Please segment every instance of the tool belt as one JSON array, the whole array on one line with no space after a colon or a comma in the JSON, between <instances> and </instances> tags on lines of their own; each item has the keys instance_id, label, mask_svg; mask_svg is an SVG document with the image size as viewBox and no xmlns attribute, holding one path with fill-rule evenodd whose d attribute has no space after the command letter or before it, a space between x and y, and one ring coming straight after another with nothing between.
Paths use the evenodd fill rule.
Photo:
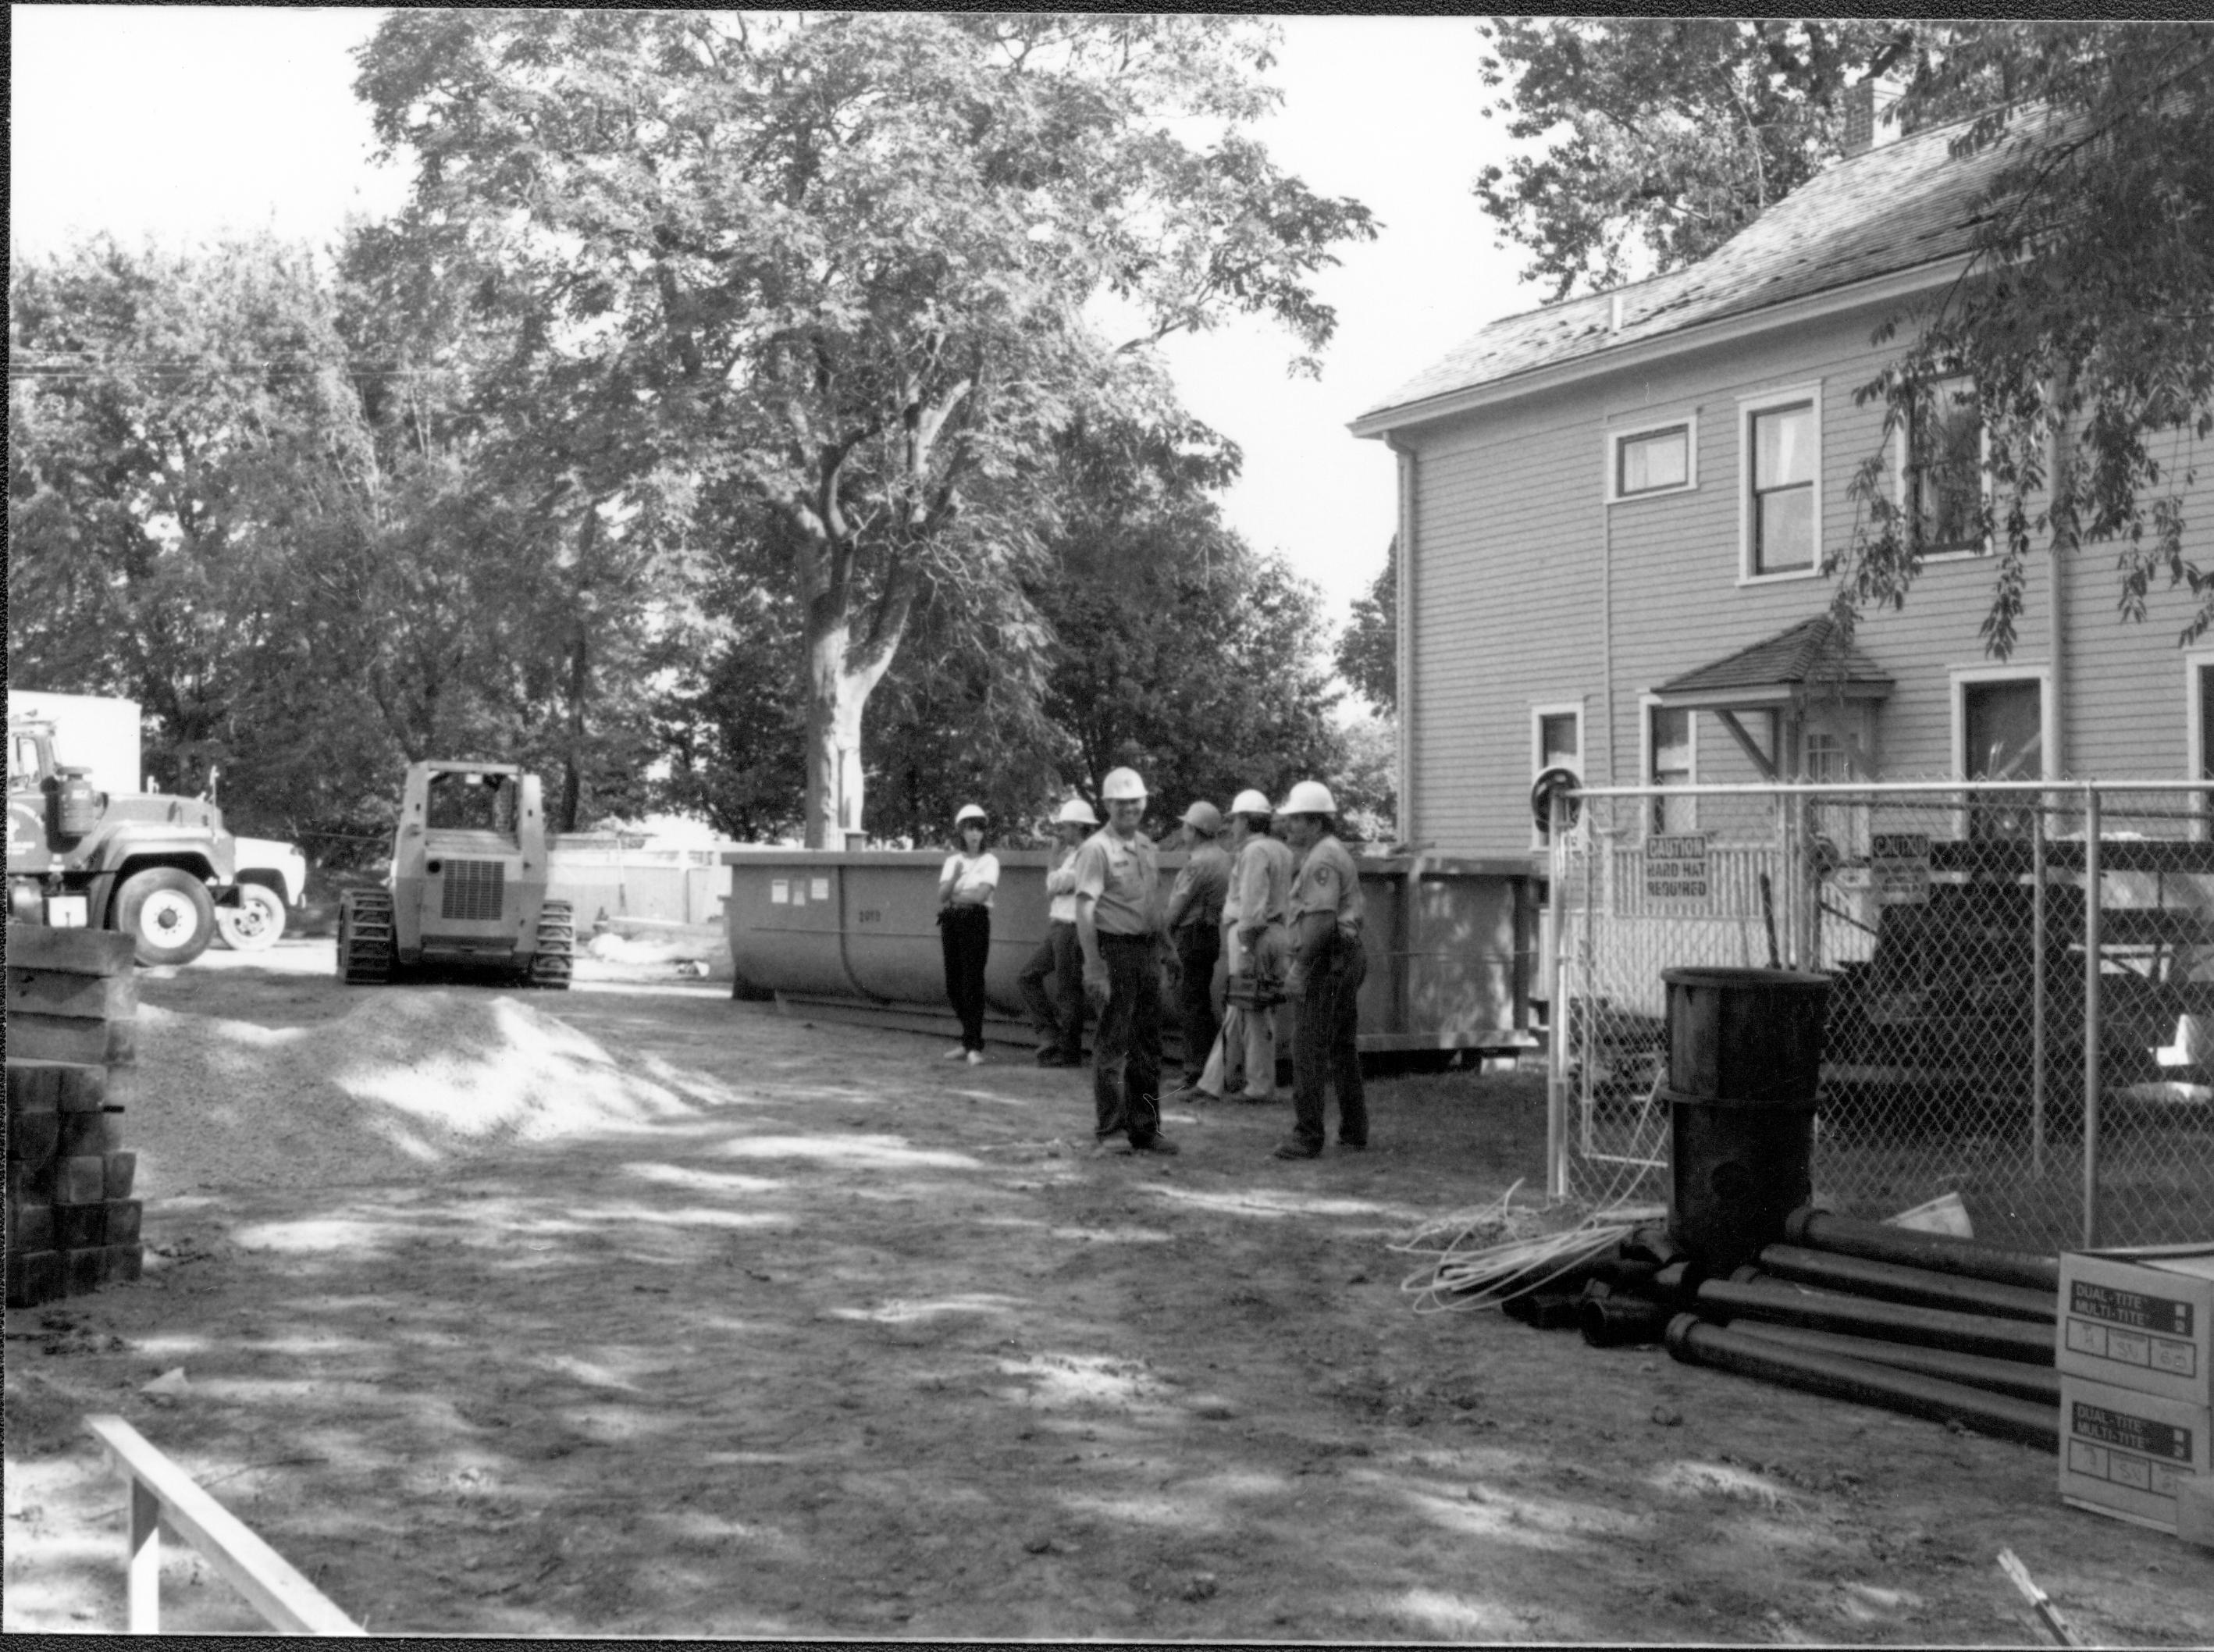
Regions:
<instances>
[{"instance_id":1,"label":"tool belt","mask_svg":"<svg viewBox=\"0 0 2214 1652\"><path fill-rule=\"evenodd\" d=\"M1247 972L1232 976L1226 983L1226 998L1227 1003L1243 1009L1256 1011L1270 1009L1287 1001L1282 976L1275 973Z\"/></svg>"}]
</instances>

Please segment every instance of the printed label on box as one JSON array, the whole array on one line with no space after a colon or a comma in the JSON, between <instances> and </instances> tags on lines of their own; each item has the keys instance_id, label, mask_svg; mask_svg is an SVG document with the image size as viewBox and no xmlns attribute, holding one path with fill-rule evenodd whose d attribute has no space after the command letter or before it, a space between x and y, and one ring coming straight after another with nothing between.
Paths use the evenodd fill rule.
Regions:
<instances>
[{"instance_id":1,"label":"printed label on box","mask_svg":"<svg viewBox=\"0 0 2214 1652\"><path fill-rule=\"evenodd\" d=\"M783 879L773 879L771 885L770 897L773 903L789 904L791 898L791 889L787 881Z\"/></svg>"},{"instance_id":2,"label":"printed label on box","mask_svg":"<svg viewBox=\"0 0 2214 1652\"><path fill-rule=\"evenodd\" d=\"M2192 1460L2193 1441L2191 1429L2126 1414L2078 1399L2072 1407L2070 1430L2072 1438L2093 1440L2148 1456L2156 1456L2188 1463Z\"/></svg>"},{"instance_id":3,"label":"printed label on box","mask_svg":"<svg viewBox=\"0 0 2214 1652\"><path fill-rule=\"evenodd\" d=\"M2186 1339L2193 1336L2193 1313L2192 1303L2151 1295L2142 1292L2077 1279L2073 1281L2069 1312Z\"/></svg>"},{"instance_id":4,"label":"printed label on box","mask_svg":"<svg viewBox=\"0 0 2214 1652\"><path fill-rule=\"evenodd\" d=\"M816 878L812 880L812 898L817 902L827 901L830 898L830 888L829 880L826 878Z\"/></svg>"}]
</instances>

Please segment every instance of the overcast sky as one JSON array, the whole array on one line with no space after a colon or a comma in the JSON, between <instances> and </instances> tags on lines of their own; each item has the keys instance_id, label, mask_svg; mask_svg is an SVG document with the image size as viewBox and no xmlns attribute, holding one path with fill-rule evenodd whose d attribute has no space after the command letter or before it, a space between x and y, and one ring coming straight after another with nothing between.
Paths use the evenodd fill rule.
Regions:
<instances>
[{"instance_id":1,"label":"overcast sky","mask_svg":"<svg viewBox=\"0 0 2214 1652\"><path fill-rule=\"evenodd\" d=\"M1324 590L1334 621L1379 573L1393 524L1392 469L1382 445L1350 437L1345 423L1492 318L1535 306L1538 295L1515 280L1518 255L1497 249L1469 191L1476 172L1505 149L1496 126L1479 116L1478 40L1471 18L1287 17L1275 81L1287 96L1261 134L1281 163L1319 192L1363 200L1385 224L1378 242L1349 248L1319 287L1341 319L1319 382L1287 379L1291 339L1253 323L1171 344L1169 356L1188 407L1243 446L1246 473L1227 503L1231 519L1260 548L1279 550ZM397 208L405 193L401 169L374 166L366 110L352 95L352 48L370 36L380 14L365 9L37 6L11 7L10 235L15 252L39 254L92 230L177 245L229 227L327 242L350 212L379 217Z\"/></svg>"}]
</instances>

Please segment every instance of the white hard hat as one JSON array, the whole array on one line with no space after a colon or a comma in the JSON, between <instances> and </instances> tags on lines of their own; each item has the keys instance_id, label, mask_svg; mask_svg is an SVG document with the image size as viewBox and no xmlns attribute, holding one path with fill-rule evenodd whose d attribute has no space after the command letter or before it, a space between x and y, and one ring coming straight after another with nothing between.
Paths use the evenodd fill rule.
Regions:
<instances>
[{"instance_id":1,"label":"white hard hat","mask_svg":"<svg viewBox=\"0 0 2214 1652\"><path fill-rule=\"evenodd\" d=\"M1103 800L1111 802L1121 800L1144 800L1147 794L1144 781L1135 770L1126 767L1111 770L1105 775L1102 786Z\"/></svg>"},{"instance_id":2,"label":"white hard hat","mask_svg":"<svg viewBox=\"0 0 2214 1652\"><path fill-rule=\"evenodd\" d=\"M1092 808L1082 798L1071 798L1063 804L1055 817L1056 823L1097 827L1099 823Z\"/></svg>"},{"instance_id":3,"label":"white hard hat","mask_svg":"<svg viewBox=\"0 0 2214 1652\"><path fill-rule=\"evenodd\" d=\"M1219 810L1209 802L1200 800L1191 805L1183 817L1183 824L1209 835L1218 834L1221 829L1222 817Z\"/></svg>"},{"instance_id":4,"label":"white hard hat","mask_svg":"<svg viewBox=\"0 0 2214 1652\"><path fill-rule=\"evenodd\" d=\"M1281 812L1289 814L1335 815L1337 810L1327 786L1318 781L1306 780L1294 784Z\"/></svg>"},{"instance_id":5,"label":"white hard hat","mask_svg":"<svg viewBox=\"0 0 2214 1652\"><path fill-rule=\"evenodd\" d=\"M1257 789L1249 788L1239 792L1232 803L1229 812L1234 816L1272 816L1275 811L1264 795Z\"/></svg>"},{"instance_id":6,"label":"white hard hat","mask_svg":"<svg viewBox=\"0 0 2214 1652\"><path fill-rule=\"evenodd\" d=\"M957 813L954 823L957 829L969 820L986 821L988 817L986 811L980 806L974 804L969 804L963 806Z\"/></svg>"}]
</instances>

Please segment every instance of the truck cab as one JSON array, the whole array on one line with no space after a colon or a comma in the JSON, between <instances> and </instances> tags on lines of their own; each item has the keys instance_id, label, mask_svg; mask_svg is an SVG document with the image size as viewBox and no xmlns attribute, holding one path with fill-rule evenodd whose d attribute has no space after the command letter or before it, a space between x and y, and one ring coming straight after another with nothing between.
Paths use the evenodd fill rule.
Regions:
<instances>
[{"instance_id":1,"label":"truck cab","mask_svg":"<svg viewBox=\"0 0 2214 1652\"><path fill-rule=\"evenodd\" d=\"M8 734L8 868L10 921L109 928L133 934L140 964L187 964L205 951L216 934L215 900L235 883L235 847L217 808L207 802L163 794L101 792L85 772L58 761L52 721L10 716Z\"/></svg>"}]
</instances>

